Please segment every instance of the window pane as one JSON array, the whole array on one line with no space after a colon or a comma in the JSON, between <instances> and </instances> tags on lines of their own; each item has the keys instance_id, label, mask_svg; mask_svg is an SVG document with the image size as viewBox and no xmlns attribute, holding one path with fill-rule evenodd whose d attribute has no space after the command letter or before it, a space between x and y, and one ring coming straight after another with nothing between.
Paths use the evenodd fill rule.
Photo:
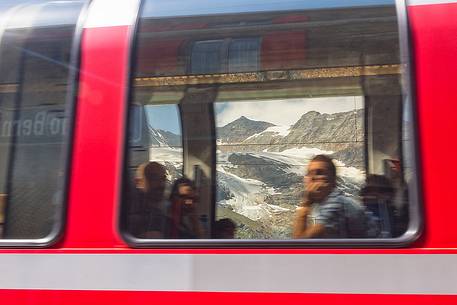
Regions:
<instances>
[{"instance_id":1,"label":"window pane","mask_svg":"<svg viewBox=\"0 0 457 305\"><path fill-rule=\"evenodd\" d=\"M149 151L150 161L155 161L165 165L168 175L167 180L170 182L174 181L182 176L183 166L183 156L181 131L179 110L177 105L149 105L145 107L147 116L149 136L151 141Z\"/></svg>"},{"instance_id":2,"label":"window pane","mask_svg":"<svg viewBox=\"0 0 457 305\"><path fill-rule=\"evenodd\" d=\"M251 71L255 71L259 69L260 50L260 46L259 39L253 38L247 38L243 39L235 39L231 41L229 49L228 58L228 72L236 72Z\"/></svg>"},{"instance_id":3,"label":"window pane","mask_svg":"<svg viewBox=\"0 0 457 305\"><path fill-rule=\"evenodd\" d=\"M147 105L132 104L130 108L130 136L137 135L137 141L130 141L128 156L128 175L130 179L128 186L130 190L126 202L124 224L127 230L136 237L149 238L162 238L166 227L166 221L163 217L167 204L165 197L170 191L171 183L182 176L183 166L183 152L179 110L177 104Z\"/></svg>"},{"instance_id":4,"label":"window pane","mask_svg":"<svg viewBox=\"0 0 457 305\"><path fill-rule=\"evenodd\" d=\"M148 0L143 7L138 33L133 103L141 103L147 107L161 107L166 104L179 104L182 147L182 175L188 180L176 179L161 208L160 227L154 227L162 239L227 239L272 240L279 245L287 241L306 244L306 239L324 239L330 241L343 238L365 239L394 238L401 236L409 226L408 208L417 203L408 201L410 179L415 179L414 167L410 165L414 151L407 139L414 127L408 113L408 102L402 96L397 17L394 3L344 1L332 3L297 1L283 1L273 4L255 0L245 2L240 6L216 2L206 6L199 0L188 2L176 10L155 0ZM163 113L162 119L173 121L174 115Z\"/></svg>"},{"instance_id":5,"label":"window pane","mask_svg":"<svg viewBox=\"0 0 457 305\"><path fill-rule=\"evenodd\" d=\"M365 178L364 159L363 96L323 98L259 101L225 102L215 103L217 130L217 219L235 218L239 221L235 238L268 239L289 239L292 235L292 227L290 223L304 191L303 176L311 158L318 154L330 155L336 163L338 174L338 188L349 197L356 200Z\"/></svg>"},{"instance_id":6,"label":"window pane","mask_svg":"<svg viewBox=\"0 0 457 305\"><path fill-rule=\"evenodd\" d=\"M43 238L55 233L62 218L62 208L65 190L67 154L69 148L72 104L71 91L73 84L69 83L73 70L71 56L76 23L85 1L73 1L69 3L50 1L39 1L34 4L23 4L16 2L5 10L0 17L5 18L0 34L0 157L0 181L1 213L4 219L3 238L12 239L28 239Z\"/></svg>"},{"instance_id":7,"label":"window pane","mask_svg":"<svg viewBox=\"0 0 457 305\"><path fill-rule=\"evenodd\" d=\"M191 60L191 72L196 74L213 73L218 73L222 72L222 60L221 56L223 41L201 41L195 43L192 49Z\"/></svg>"}]
</instances>

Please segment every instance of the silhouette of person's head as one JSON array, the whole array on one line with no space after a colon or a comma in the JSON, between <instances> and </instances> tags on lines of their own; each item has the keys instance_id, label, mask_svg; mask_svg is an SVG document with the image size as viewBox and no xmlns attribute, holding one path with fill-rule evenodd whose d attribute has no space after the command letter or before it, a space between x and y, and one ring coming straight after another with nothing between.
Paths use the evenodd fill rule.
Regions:
<instances>
[{"instance_id":1,"label":"silhouette of person's head","mask_svg":"<svg viewBox=\"0 0 457 305\"><path fill-rule=\"evenodd\" d=\"M371 174L367 176L366 180L366 184L360 191L360 195L362 199L365 203L373 199L381 199L392 200L395 193L395 189L392 184L390 180L386 177L382 175Z\"/></svg>"},{"instance_id":2,"label":"silhouette of person's head","mask_svg":"<svg viewBox=\"0 0 457 305\"><path fill-rule=\"evenodd\" d=\"M160 164L156 162L148 162L140 165L136 172L135 182L136 188L142 191L152 199L158 200L162 200L164 195L165 186L166 178L166 171L165 167Z\"/></svg>"},{"instance_id":3,"label":"silhouette of person's head","mask_svg":"<svg viewBox=\"0 0 457 305\"><path fill-rule=\"evenodd\" d=\"M215 222L214 229L214 238L219 239L233 239L235 234L236 226L234 222L230 219L228 218L224 218Z\"/></svg>"}]
</instances>

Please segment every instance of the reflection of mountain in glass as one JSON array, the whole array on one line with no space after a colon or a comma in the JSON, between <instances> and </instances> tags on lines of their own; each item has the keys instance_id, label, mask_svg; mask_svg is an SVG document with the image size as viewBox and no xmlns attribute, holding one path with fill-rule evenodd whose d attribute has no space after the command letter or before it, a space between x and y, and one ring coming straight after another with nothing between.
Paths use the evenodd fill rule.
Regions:
<instances>
[{"instance_id":1,"label":"reflection of mountain in glass","mask_svg":"<svg viewBox=\"0 0 457 305\"><path fill-rule=\"evenodd\" d=\"M300 204L303 191L303 176L309 160L317 154L327 154L334 158L338 169L338 187L349 196L356 196L364 178L363 166L364 162L363 147L363 110L357 110L324 115L315 111L310 111L302 115L299 120L290 126L277 126L268 122L251 120L243 116L224 126L217 128L218 145L217 186L218 217L230 217L238 223L237 238L272 238L279 239L290 238L292 221L296 205Z\"/></svg>"},{"instance_id":2,"label":"reflection of mountain in glass","mask_svg":"<svg viewBox=\"0 0 457 305\"><path fill-rule=\"evenodd\" d=\"M159 129L150 128L149 130L150 138L150 142L152 147L181 147L182 143L181 136L165 130Z\"/></svg>"},{"instance_id":3,"label":"reflection of mountain in glass","mask_svg":"<svg viewBox=\"0 0 457 305\"><path fill-rule=\"evenodd\" d=\"M257 121L251 120L243 116L230 123L222 127L217 128L217 131L216 131L218 139L222 142L233 144L234 143L241 142L251 136L255 135L264 131L269 127L275 126L274 124L266 122L261 121Z\"/></svg>"},{"instance_id":4,"label":"reflection of mountain in glass","mask_svg":"<svg viewBox=\"0 0 457 305\"><path fill-rule=\"evenodd\" d=\"M296 206L300 204L303 190L303 176L308 162L315 154L326 154L334 157L338 170L338 185L348 196L356 196L360 187L364 180L363 127L363 110L357 110L330 114L322 114L313 110L304 114L292 126L277 126L269 122L252 120L243 116L217 129L217 217L229 217L238 224L237 238L256 238L261 239L270 238L285 239L290 238L292 220ZM152 146L150 150L151 159L165 164L172 180L179 176L182 166L181 136L168 131L150 128Z\"/></svg>"},{"instance_id":5,"label":"reflection of mountain in glass","mask_svg":"<svg viewBox=\"0 0 457 305\"><path fill-rule=\"evenodd\" d=\"M181 133L179 109L177 104L164 104L162 105L147 105L144 107L146 114L146 119L149 127L151 131L158 130L162 133L169 132L173 135L178 135ZM153 138L153 145L155 144ZM152 135L153 137L158 135Z\"/></svg>"},{"instance_id":6,"label":"reflection of mountain in glass","mask_svg":"<svg viewBox=\"0 0 457 305\"><path fill-rule=\"evenodd\" d=\"M266 122L252 120L242 117L222 127L217 128L218 148L222 152L260 151L279 152L296 148L318 148L325 151L336 159L342 161L348 166L363 167L364 163L363 148L363 109L352 111L330 114L324 114L314 111L307 112L294 124L290 126L279 126Z\"/></svg>"},{"instance_id":7,"label":"reflection of mountain in glass","mask_svg":"<svg viewBox=\"0 0 457 305\"><path fill-rule=\"evenodd\" d=\"M167 179L171 185L172 182L182 176L183 161L181 136L169 131L167 131L150 127L149 130L150 140L151 146L149 150L150 161L155 161L161 163L166 167L168 175Z\"/></svg>"}]
</instances>

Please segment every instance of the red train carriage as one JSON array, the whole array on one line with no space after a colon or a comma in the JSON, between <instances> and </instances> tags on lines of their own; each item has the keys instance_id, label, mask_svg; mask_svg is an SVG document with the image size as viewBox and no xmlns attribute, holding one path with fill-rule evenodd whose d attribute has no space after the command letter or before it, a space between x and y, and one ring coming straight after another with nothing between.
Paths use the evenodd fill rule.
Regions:
<instances>
[{"instance_id":1,"label":"red train carriage","mask_svg":"<svg viewBox=\"0 0 457 305\"><path fill-rule=\"evenodd\" d=\"M457 168L451 156L456 147L449 139L455 130L452 73L457 64L454 58L457 4L452 1L416 0L277 1L113 1L98 0L42 1L6 1L0 5L0 271L0 295L7 304L77 304L82 303L145 304L153 302L228 303L243 302L266 304L308 302L343 304L430 304L454 304L457 300L456 244L452 174ZM311 201L309 185L317 178L327 181L341 202L329 202L331 194ZM311 177L311 166L316 155L329 156L336 167L336 176L323 172ZM323 225L317 235L296 234L297 226ZM356 234L350 229L354 220L362 230ZM310 212L302 220L298 214L305 207ZM346 206L358 212L357 218L347 212Z\"/></svg>"}]
</instances>

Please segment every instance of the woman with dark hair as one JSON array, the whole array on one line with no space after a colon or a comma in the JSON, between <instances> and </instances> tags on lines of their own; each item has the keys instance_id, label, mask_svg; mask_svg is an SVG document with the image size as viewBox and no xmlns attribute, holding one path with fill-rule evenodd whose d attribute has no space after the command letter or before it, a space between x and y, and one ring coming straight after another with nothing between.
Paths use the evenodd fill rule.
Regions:
<instances>
[{"instance_id":1,"label":"woman with dark hair","mask_svg":"<svg viewBox=\"0 0 457 305\"><path fill-rule=\"evenodd\" d=\"M198 218L196 206L198 199L196 189L194 183L189 179L185 177L176 180L172 187L169 200L170 201L169 218L170 223L169 228L169 237L177 239L192 239L201 237L201 230Z\"/></svg>"}]
</instances>

